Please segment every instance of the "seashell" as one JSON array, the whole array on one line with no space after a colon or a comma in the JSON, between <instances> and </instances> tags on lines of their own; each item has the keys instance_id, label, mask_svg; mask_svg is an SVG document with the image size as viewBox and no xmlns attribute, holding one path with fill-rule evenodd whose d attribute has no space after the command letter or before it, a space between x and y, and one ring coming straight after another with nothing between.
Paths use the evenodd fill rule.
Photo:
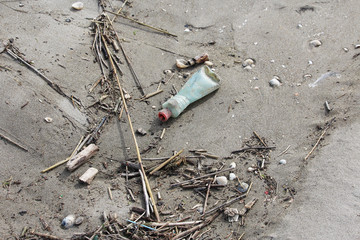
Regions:
<instances>
[{"instance_id":1,"label":"seashell","mask_svg":"<svg viewBox=\"0 0 360 240\"><path fill-rule=\"evenodd\" d=\"M247 66L245 67L244 68L244 69L249 71L250 70L253 68L251 66Z\"/></svg>"},{"instance_id":2,"label":"seashell","mask_svg":"<svg viewBox=\"0 0 360 240\"><path fill-rule=\"evenodd\" d=\"M76 2L72 4L72 8L76 10L82 10L84 8L84 4L81 2Z\"/></svg>"},{"instance_id":3,"label":"seashell","mask_svg":"<svg viewBox=\"0 0 360 240\"><path fill-rule=\"evenodd\" d=\"M239 184L237 188L239 191L243 193L247 191L249 187L249 185L247 183L243 182Z\"/></svg>"},{"instance_id":4,"label":"seashell","mask_svg":"<svg viewBox=\"0 0 360 240\"><path fill-rule=\"evenodd\" d=\"M239 217L239 212L236 208L232 208L226 207L224 211L224 213L226 216L228 221L230 222L234 222L238 221Z\"/></svg>"},{"instance_id":5,"label":"seashell","mask_svg":"<svg viewBox=\"0 0 360 240\"><path fill-rule=\"evenodd\" d=\"M286 164L286 160L285 159L281 159L279 162L279 164L285 165Z\"/></svg>"},{"instance_id":6,"label":"seashell","mask_svg":"<svg viewBox=\"0 0 360 240\"><path fill-rule=\"evenodd\" d=\"M274 78L269 81L269 85L272 87L279 87L281 84L279 80L274 77Z\"/></svg>"},{"instance_id":7,"label":"seashell","mask_svg":"<svg viewBox=\"0 0 360 240\"><path fill-rule=\"evenodd\" d=\"M322 45L322 42L319 40L312 40L311 42L310 40L310 44L309 42L310 46L314 47L318 47Z\"/></svg>"},{"instance_id":8,"label":"seashell","mask_svg":"<svg viewBox=\"0 0 360 240\"><path fill-rule=\"evenodd\" d=\"M346 52L350 51L349 50L349 49L345 47L342 49Z\"/></svg>"},{"instance_id":9,"label":"seashell","mask_svg":"<svg viewBox=\"0 0 360 240\"><path fill-rule=\"evenodd\" d=\"M69 228L73 226L75 222L75 216L73 215L69 215L63 219L61 225L66 228Z\"/></svg>"},{"instance_id":10,"label":"seashell","mask_svg":"<svg viewBox=\"0 0 360 240\"><path fill-rule=\"evenodd\" d=\"M252 172L256 170L255 168L251 167L250 166L247 170L248 172Z\"/></svg>"},{"instance_id":11,"label":"seashell","mask_svg":"<svg viewBox=\"0 0 360 240\"><path fill-rule=\"evenodd\" d=\"M181 69L186 68L190 66L188 63L189 62L184 59L176 59L176 66Z\"/></svg>"},{"instance_id":12,"label":"seashell","mask_svg":"<svg viewBox=\"0 0 360 240\"><path fill-rule=\"evenodd\" d=\"M224 185L223 186L227 185L228 181L226 177L227 176L218 176L220 177L216 177L216 183L220 185Z\"/></svg>"},{"instance_id":13,"label":"seashell","mask_svg":"<svg viewBox=\"0 0 360 240\"><path fill-rule=\"evenodd\" d=\"M237 163L233 162L231 163L230 163L229 167L232 168L236 168L236 164Z\"/></svg>"},{"instance_id":14,"label":"seashell","mask_svg":"<svg viewBox=\"0 0 360 240\"><path fill-rule=\"evenodd\" d=\"M205 61L204 64L210 67L212 67L214 64L210 61Z\"/></svg>"},{"instance_id":15,"label":"seashell","mask_svg":"<svg viewBox=\"0 0 360 240\"><path fill-rule=\"evenodd\" d=\"M80 217L82 216L78 217L75 219L74 225L81 225L83 223L84 219L84 217Z\"/></svg>"},{"instance_id":16,"label":"seashell","mask_svg":"<svg viewBox=\"0 0 360 240\"><path fill-rule=\"evenodd\" d=\"M234 173L230 173L229 176L229 180L232 181L236 179L236 175Z\"/></svg>"},{"instance_id":17,"label":"seashell","mask_svg":"<svg viewBox=\"0 0 360 240\"><path fill-rule=\"evenodd\" d=\"M164 70L164 74L168 75L172 74L172 70L168 69L166 70Z\"/></svg>"},{"instance_id":18,"label":"seashell","mask_svg":"<svg viewBox=\"0 0 360 240\"><path fill-rule=\"evenodd\" d=\"M244 68L247 66L254 67L255 65L255 60L251 58L247 58L249 59L244 60L243 64L242 64Z\"/></svg>"},{"instance_id":19,"label":"seashell","mask_svg":"<svg viewBox=\"0 0 360 240\"><path fill-rule=\"evenodd\" d=\"M54 120L50 117L45 117L44 120L48 123L54 122L52 121Z\"/></svg>"}]
</instances>

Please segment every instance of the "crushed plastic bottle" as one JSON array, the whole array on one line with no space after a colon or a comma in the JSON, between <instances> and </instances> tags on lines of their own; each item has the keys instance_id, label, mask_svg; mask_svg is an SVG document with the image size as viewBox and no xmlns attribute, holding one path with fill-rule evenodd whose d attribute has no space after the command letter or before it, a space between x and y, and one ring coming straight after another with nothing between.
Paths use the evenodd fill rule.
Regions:
<instances>
[{"instance_id":1,"label":"crushed plastic bottle","mask_svg":"<svg viewBox=\"0 0 360 240\"><path fill-rule=\"evenodd\" d=\"M184 109L190 104L198 100L216 90L220 87L220 79L208 66L204 66L191 77L182 88L178 93L178 94L166 101L162 106L163 108L158 114L159 119L164 122L168 120L171 116L175 118L179 116Z\"/></svg>"}]
</instances>

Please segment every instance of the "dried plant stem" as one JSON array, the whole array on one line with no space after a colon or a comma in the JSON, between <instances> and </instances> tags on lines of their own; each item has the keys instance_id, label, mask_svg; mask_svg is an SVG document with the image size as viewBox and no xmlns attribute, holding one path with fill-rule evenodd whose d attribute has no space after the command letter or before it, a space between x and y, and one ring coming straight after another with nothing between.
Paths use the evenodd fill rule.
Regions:
<instances>
[{"instance_id":1,"label":"dried plant stem","mask_svg":"<svg viewBox=\"0 0 360 240\"><path fill-rule=\"evenodd\" d=\"M309 153L308 153L304 159L306 161L314 151L319 144L321 140L325 134L326 132L330 127L332 123L335 119L334 117L333 119L331 119L329 123L327 125L318 139L316 143Z\"/></svg>"},{"instance_id":2,"label":"dried plant stem","mask_svg":"<svg viewBox=\"0 0 360 240\"><path fill-rule=\"evenodd\" d=\"M178 156L182 153L184 149L183 149L178 152L178 153L171 157L167 160L160 164L160 165L150 172L150 175L154 174L154 173L162 168L172 160Z\"/></svg>"},{"instance_id":3,"label":"dried plant stem","mask_svg":"<svg viewBox=\"0 0 360 240\"><path fill-rule=\"evenodd\" d=\"M144 181L145 181L148 192L152 201L153 206L155 215L157 221L160 221L160 217L156 206L156 202L151 189L149 182L145 173L144 166L143 168L139 147L136 138L134 130L132 125L132 121L128 109L126 101L120 81L119 77L113 62L112 58L109 58L110 64L112 65L112 69L114 73L114 75L118 84L124 108L128 121L135 147L137 155L138 160L141 168L142 173L144 176ZM110 51L105 40L103 39L104 44L107 52L110 53Z\"/></svg>"},{"instance_id":4,"label":"dried plant stem","mask_svg":"<svg viewBox=\"0 0 360 240\"><path fill-rule=\"evenodd\" d=\"M267 145L257 133L256 131L253 131L254 134L260 141L265 147L269 147Z\"/></svg>"},{"instance_id":5,"label":"dried plant stem","mask_svg":"<svg viewBox=\"0 0 360 240\"><path fill-rule=\"evenodd\" d=\"M79 142L69 157L64 160L61 161L55 164L48 168L41 171L41 173L44 173L53 169L69 161L77 152L81 143L82 142L84 137L82 136Z\"/></svg>"},{"instance_id":6,"label":"dried plant stem","mask_svg":"<svg viewBox=\"0 0 360 240\"><path fill-rule=\"evenodd\" d=\"M152 93L147 94L140 99L140 101L143 101L160 93L164 91L161 89L158 90Z\"/></svg>"},{"instance_id":7,"label":"dried plant stem","mask_svg":"<svg viewBox=\"0 0 360 240\"><path fill-rule=\"evenodd\" d=\"M2 138L14 145L27 152L28 152L28 149L12 140L8 137L7 137L4 135L0 133L0 138Z\"/></svg>"},{"instance_id":8,"label":"dried plant stem","mask_svg":"<svg viewBox=\"0 0 360 240\"><path fill-rule=\"evenodd\" d=\"M149 25L145 23L138 21L135 19L124 15L124 14L112 12L113 11L103 10L105 11L115 15L115 16L119 16L134 22L138 24L149 28L162 33L166 34L170 36L177 37L177 35L170 33L168 31L155 27Z\"/></svg>"}]
</instances>

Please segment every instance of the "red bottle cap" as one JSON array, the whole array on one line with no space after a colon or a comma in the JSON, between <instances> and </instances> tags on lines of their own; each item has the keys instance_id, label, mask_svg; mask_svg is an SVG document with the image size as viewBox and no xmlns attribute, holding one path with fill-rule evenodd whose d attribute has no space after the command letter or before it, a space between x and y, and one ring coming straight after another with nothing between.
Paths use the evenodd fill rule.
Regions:
<instances>
[{"instance_id":1,"label":"red bottle cap","mask_svg":"<svg viewBox=\"0 0 360 240\"><path fill-rule=\"evenodd\" d=\"M163 110L159 111L158 116L160 121L165 122L171 117L172 113L169 109L165 108L166 109L161 109Z\"/></svg>"}]
</instances>

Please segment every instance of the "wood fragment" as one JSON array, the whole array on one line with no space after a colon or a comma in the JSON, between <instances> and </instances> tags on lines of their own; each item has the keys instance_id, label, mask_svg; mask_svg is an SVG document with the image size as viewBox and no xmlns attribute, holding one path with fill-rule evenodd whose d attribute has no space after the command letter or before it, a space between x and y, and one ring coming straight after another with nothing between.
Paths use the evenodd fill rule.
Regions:
<instances>
[{"instance_id":1,"label":"wood fragment","mask_svg":"<svg viewBox=\"0 0 360 240\"><path fill-rule=\"evenodd\" d=\"M135 19L124 15L124 14L112 12L113 11L103 10L105 11L115 15L115 16L119 16L134 22L140 25L145 26L156 31L166 34L170 36L177 37L177 35L170 33L168 31L155 27L149 25L142 22L138 21Z\"/></svg>"},{"instance_id":2,"label":"wood fragment","mask_svg":"<svg viewBox=\"0 0 360 240\"><path fill-rule=\"evenodd\" d=\"M257 201L259 199L255 198L246 204L245 205L239 212L240 217L241 216L244 216L254 205Z\"/></svg>"},{"instance_id":3,"label":"wood fragment","mask_svg":"<svg viewBox=\"0 0 360 240\"><path fill-rule=\"evenodd\" d=\"M247 147L237 150L235 150L231 152L232 154L241 152L249 150L269 150L276 149L276 147L275 146L269 147L253 146L255 147Z\"/></svg>"},{"instance_id":4,"label":"wood fragment","mask_svg":"<svg viewBox=\"0 0 360 240\"><path fill-rule=\"evenodd\" d=\"M188 235L197 230L201 229L206 226L208 225L216 219L220 214L220 212L217 212L212 216L207 219L203 222L198 225L191 228L185 231L178 234L171 239L173 240L180 239L187 236Z\"/></svg>"},{"instance_id":5,"label":"wood fragment","mask_svg":"<svg viewBox=\"0 0 360 240\"><path fill-rule=\"evenodd\" d=\"M110 200L113 200L113 197L112 192L110 187L107 188L108 192L108 193Z\"/></svg>"},{"instance_id":6,"label":"wood fragment","mask_svg":"<svg viewBox=\"0 0 360 240\"><path fill-rule=\"evenodd\" d=\"M90 168L81 176L80 176L79 180L84 183L91 184L91 183L95 177L98 172L98 169L92 167Z\"/></svg>"},{"instance_id":7,"label":"wood fragment","mask_svg":"<svg viewBox=\"0 0 360 240\"><path fill-rule=\"evenodd\" d=\"M65 97L71 101L71 97L70 97L63 92L59 85L58 85L53 82L37 69L31 65L26 61L11 50L7 48L6 50L8 54L16 60L17 60L22 63L33 71L46 81L45 82L51 87L51 88L64 97Z\"/></svg>"},{"instance_id":8,"label":"wood fragment","mask_svg":"<svg viewBox=\"0 0 360 240\"><path fill-rule=\"evenodd\" d=\"M267 145L263 140L257 133L256 131L253 131L254 134L260 141L265 147L269 147Z\"/></svg>"},{"instance_id":9,"label":"wood fragment","mask_svg":"<svg viewBox=\"0 0 360 240\"><path fill-rule=\"evenodd\" d=\"M30 234L41 237L46 239L55 240L63 240L63 239L56 236L50 235L51 234L46 234L38 232L36 232L32 230L33 231L29 231Z\"/></svg>"},{"instance_id":10,"label":"wood fragment","mask_svg":"<svg viewBox=\"0 0 360 240\"><path fill-rule=\"evenodd\" d=\"M162 140L165 134L166 130L166 128L163 128L161 135L160 136L161 141Z\"/></svg>"},{"instance_id":11,"label":"wood fragment","mask_svg":"<svg viewBox=\"0 0 360 240\"><path fill-rule=\"evenodd\" d=\"M245 235L245 232L243 232L238 239L239 240L241 240L244 235Z\"/></svg>"},{"instance_id":12,"label":"wood fragment","mask_svg":"<svg viewBox=\"0 0 360 240\"><path fill-rule=\"evenodd\" d=\"M212 210L208 210L205 214L204 212L204 215L207 215L212 213L216 211L232 204L236 202L237 201L241 200L241 199L246 197L248 195L244 194L242 195L241 195L220 205L211 209Z\"/></svg>"},{"instance_id":13,"label":"wood fragment","mask_svg":"<svg viewBox=\"0 0 360 240\"><path fill-rule=\"evenodd\" d=\"M148 193L146 188L146 184L145 183L143 174L141 170L139 168L138 172L139 170L140 175L143 188L144 197L145 203L146 217L150 217L150 206Z\"/></svg>"},{"instance_id":14,"label":"wood fragment","mask_svg":"<svg viewBox=\"0 0 360 240\"><path fill-rule=\"evenodd\" d=\"M278 157L284 154L290 149L291 145L289 145L286 149L279 154Z\"/></svg>"},{"instance_id":15,"label":"wood fragment","mask_svg":"<svg viewBox=\"0 0 360 240\"><path fill-rule=\"evenodd\" d=\"M335 120L335 116L334 118L332 118L326 126L322 133L318 139L316 143L309 153L308 153L304 159L306 161L314 151L319 144L321 140L324 136L326 132L331 126L334 120Z\"/></svg>"},{"instance_id":16,"label":"wood fragment","mask_svg":"<svg viewBox=\"0 0 360 240\"><path fill-rule=\"evenodd\" d=\"M228 169L224 169L213 173L208 174L188 180L181 182L169 185L172 187L181 186L179 185L189 184L197 180L208 177L216 175L223 172L235 170L232 168L226 168Z\"/></svg>"},{"instance_id":17,"label":"wood fragment","mask_svg":"<svg viewBox=\"0 0 360 240\"><path fill-rule=\"evenodd\" d=\"M204 202L203 210L203 214L205 214L207 205L207 203L209 195L212 182L212 181L208 183L206 196Z\"/></svg>"},{"instance_id":18,"label":"wood fragment","mask_svg":"<svg viewBox=\"0 0 360 240\"><path fill-rule=\"evenodd\" d=\"M160 164L160 165L150 172L150 175L154 174L154 173L162 168L166 165L172 160L178 156L182 153L184 149L181 149L178 153L171 157L167 160Z\"/></svg>"},{"instance_id":19,"label":"wood fragment","mask_svg":"<svg viewBox=\"0 0 360 240\"><path fill-rule=\"evenodd\" d=\"M0 133L0 138L4 139L8 142L17 147L27 152L28 152L28 149L20 144L14 141L8 137Z\"/></svg>"},{"instance_id":20,"label":"wood fragment","mask_svg":"<svg viewBox=\"0 0 360 240\"><path fill-rule=\"evenodd\" d=\"M204 222L201 220L195 220L197 221L181 222L153 222L147 223L148 226L157 227L163 227L164 225L169 226L177 226L192 225Z\"/></svg>"},{"instance_id":21,"label":"wood fragment","mask_svg":"<svg viewBox=\"0 0 360 240\"><path fill-rule=\"evenodd\" d=\"M200 155L214 159L218 159L220 157L212 154L210 154L208 153L195 151L194 153Z\"/></svg>"},{"instance_id":22,"label":"wood fragment","mask_svg":"<svg viewBox=\"0 0 360 240\"><path fill-rule=\"evenodd\" d=\"M140 101L143 101L160 93L164 91L161 89L159 90L158 90L152 93L147 94L140 99Z\"/></svg>"},{"instance_id":23,"label":"wood fragment","mask_svg":"<svg viewBox=\"0 0 360 240\"><path fill-rule=\"evenodd\" d=\"M73 171L86 162L93 156L96 154L99 149L95 144L90 144L90 145L86 147L86 148L76 155L70 159L67 163L67 168L69 171Z\"/></svg>"}]
</instances>

